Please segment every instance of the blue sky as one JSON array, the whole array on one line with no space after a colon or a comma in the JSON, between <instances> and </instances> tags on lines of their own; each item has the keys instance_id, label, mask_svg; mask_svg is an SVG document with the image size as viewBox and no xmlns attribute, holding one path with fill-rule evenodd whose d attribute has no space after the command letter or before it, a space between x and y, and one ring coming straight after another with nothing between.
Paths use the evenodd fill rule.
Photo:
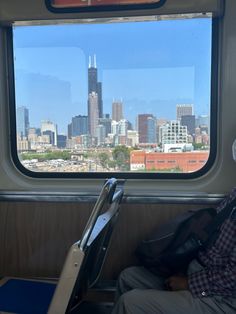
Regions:
<instances>
[{"instance_id":1,"label":"blue sky","mask_svg":"<svg viewBox=\"0 0 236 314\"><path fill-rule=\"evenodd\" d=\"M14 47L16 90L16 100L17 106L26 106L29 110L31 126L40 126L40 120L49 119L57 124L60 132L65 133L72 116L80 114L87 114L87 72L89 55L96 55L99 81L103 83L103 91L104 113L111 113L111 104L113 99L123 99L125 117L134 123L138 113L152 113L158 118L175 119L177 103L194 103L195 114L208 114L210 98L211 35L211 19L195 19L164 21L127 23L66 25L50 26L19 26L14 28Z\"/></svg>"}]
</instances>

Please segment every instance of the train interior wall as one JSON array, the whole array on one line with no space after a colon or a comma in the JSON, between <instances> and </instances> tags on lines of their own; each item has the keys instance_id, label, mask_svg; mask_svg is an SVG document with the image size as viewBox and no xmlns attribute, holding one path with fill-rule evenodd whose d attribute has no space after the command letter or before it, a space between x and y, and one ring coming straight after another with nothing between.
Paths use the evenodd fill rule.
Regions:
<instances>
[{"instance_id":1,"label":"train interior wall","mask_svg":"<svg viewBox=\"0 0 236 314\"><path fill-rule=\"evenodd\" d=\"M0 249L2 253L0 261L0 276L33 277L41 277L58 278L69 247L79 239L91 211L94 203L23 202L8 202L0 202ZM150 232L176 215L190 209L196 209L210 206L202 204L193 205L189 204L137 204L139 203L127 204L121 204L120 214L113 234L111 243L101 277L103 279L115 279L121 270L130 265L133 265L138 263L134 253L135 249L142 239L147 238Z\"/></svg>"}]
</instances>

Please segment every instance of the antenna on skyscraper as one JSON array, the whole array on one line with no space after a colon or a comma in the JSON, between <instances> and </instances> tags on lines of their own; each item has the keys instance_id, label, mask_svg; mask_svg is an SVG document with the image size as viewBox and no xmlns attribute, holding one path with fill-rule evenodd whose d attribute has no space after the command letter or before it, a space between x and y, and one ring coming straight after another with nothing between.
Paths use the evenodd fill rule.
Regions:
<instances>
[{"instance_id":1,"label":"antenna on skyscraper","mask_svg":"<svg viewBox=\"0 0 236 314\"><path fill-rule=\"evenodd\" d=\"M89 68L91 68L91 56L89 56Z\"/></svg>"},{"instance_id":2,"label":"antenna on skyscraper","mask_svg":"<svg viewBox=\"0 0 236 314\"><path fill-rule=\"evenodd\" d=\"M98 67L96 65L96 53L94 56L94 68Z\"/></svg>"}]
</instances>

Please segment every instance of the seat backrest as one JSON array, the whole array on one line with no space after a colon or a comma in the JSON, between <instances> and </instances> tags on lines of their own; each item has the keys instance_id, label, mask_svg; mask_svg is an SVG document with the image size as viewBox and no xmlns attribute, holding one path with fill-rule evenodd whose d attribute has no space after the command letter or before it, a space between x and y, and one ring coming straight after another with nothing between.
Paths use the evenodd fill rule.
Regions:
<instances>
[{"instance_id":1,"label":"seat backrest","mask_svg":"<svg viewBox=\"0 0 236 314\"><path fill-rule=\"evenodd\" d=\"M107 250L111 237L112 232L119 213L119 206L121 202L123 194L123 188L121 187L117 188L117 179L108 179L105 183L82 235L81 240L73 244L68 253L58 284L48 311L49 314L70 313L73 307L81 301L88 288L92 286L98 279L105 259Z\"/></svg>"}]
</instances>

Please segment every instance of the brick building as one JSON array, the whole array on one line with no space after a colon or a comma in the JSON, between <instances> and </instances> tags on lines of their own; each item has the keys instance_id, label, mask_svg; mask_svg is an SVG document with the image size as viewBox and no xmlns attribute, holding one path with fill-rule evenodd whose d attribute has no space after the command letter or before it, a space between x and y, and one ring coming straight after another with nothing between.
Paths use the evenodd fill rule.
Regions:
<instances>
[{"instance_id":1,"label":"brick building","mask_svg":"<svg viewBox=\"0 0 236 314\"><path fill-rule=\"evenodd\" d=\"M209 151L182 152L172 153L168 153L154 152L148 153L144 151L132 151L130 155L130 169L134 171L143 169L144 170L169 171L173 169L177 171L188 173L186 172L194 172L200 169L204 166L208 159L209 155Z\"/></svg>"}]
</instances>

